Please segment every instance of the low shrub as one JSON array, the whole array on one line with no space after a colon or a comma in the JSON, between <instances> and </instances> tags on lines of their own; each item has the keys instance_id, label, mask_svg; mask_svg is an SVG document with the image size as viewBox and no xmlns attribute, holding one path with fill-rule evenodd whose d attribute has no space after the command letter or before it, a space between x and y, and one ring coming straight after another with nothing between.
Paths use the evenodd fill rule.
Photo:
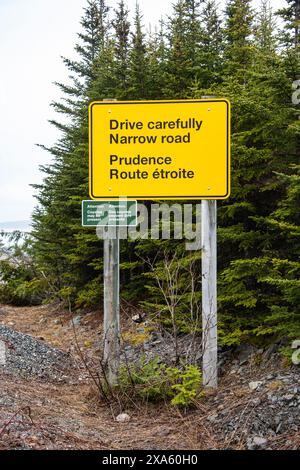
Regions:
<instances>
[{"instance_id":1,"label":"low shrub","mask_svg":"<svg viewBox=\"0 0 300 470\"><path fill-rule=\"evenodd\" d=\"M144 402L150 402L157 403L161 401L170 402L172 406L177 406L187 408L191 407L196 404L196 400L201 397L201 386L202 378L200 370L196 366L185 364L180 367L168 367L167 365L160 363L158 357L148 362L143 357L137 364L126 366L122 366L119 373L119 381L118 390L124 395L130 396L133 399L141 400Z\"/></svg>"}]
</instances>

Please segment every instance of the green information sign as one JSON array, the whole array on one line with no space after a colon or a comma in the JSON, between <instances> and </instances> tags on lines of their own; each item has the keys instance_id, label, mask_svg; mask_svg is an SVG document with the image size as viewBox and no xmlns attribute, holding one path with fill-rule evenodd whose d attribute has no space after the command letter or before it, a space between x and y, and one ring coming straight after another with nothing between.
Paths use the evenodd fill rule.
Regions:
<instances>
[{"instance_id":1,"label":"green information sign","mask_svg":"<svg viewBox=\"0 0 300 470\"><path fill-rule=\"evenodd\" d=\"M86 227L107 226L137 226L137 201L106 201L84 200L82 203L82 226Z\"/></svg>"}]
</instances>

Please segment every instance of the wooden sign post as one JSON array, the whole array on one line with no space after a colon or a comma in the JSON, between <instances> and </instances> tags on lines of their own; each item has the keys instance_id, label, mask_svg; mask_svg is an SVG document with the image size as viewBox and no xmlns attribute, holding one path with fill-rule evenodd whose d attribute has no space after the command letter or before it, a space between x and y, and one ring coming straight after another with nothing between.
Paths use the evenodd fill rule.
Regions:
<instances>
[{"instance_id":1,"label":"wooden sign post","mask_svg":"<svg viewBox=\"0 0 300 470\"><path fill-rule=\"evenodd\" d=\"M112 386L117 385L120 355L120 304L119 295L120 285L119 274L120 270L119 263L120 244L119 235L119 228L115 227L115 238L110 238L109 233L112 227L108 227L108 236L104 241L104 322L103 326L104 346L103 360L108 382Z\"/></svg>"},{"instance_id":2,"label":"wooden sign post","mask_svg":"<svg viewBox=\"0 0 300 470\"><path fill-rule=\"evenodd\" d=\"M203 200L201 204L201 219L202 241L202 341L203 363L203 385L206 387L217 388L217 201L213 201Z\"/></svg>"},{"instance_id":3,"label":"wooden sign post","mask_svg":"<svg viewBox=\"0 0 300 470\"><path fill-rule=\"evenodd\" d=\"M129 200L202 200L202 279L203 351L203 382L205 387L217 387L217 245L216 236L217 224L217 200L224 200L230 196L230 104L225 98L205 97L200 100L131 101L121 102L110 100L91 103L89 112L90 148L89 183L91 200L119 200L122 194ZM104 243L104 359L107 365L108 377L111 384L116 383L120 348L119 297L119 238L108 238Z\"/></svg>"},{"instance_id":4,"label":"wooden sign post","mask_svg":"<svg viewBox=\"0 0 300 470\"><path fill-rule=\"evenodd\" d=\"M100 201L86 200L82 201L82 227L105 227L104 236L104 299L103 344L103 361L108 383L112 386L117 385L120 353L120 319L119 306L120 302L119 297L120 284L119 279L119 260L120 246L119 227L125 227L136 226L137 222L137 201L129 201L123 199L119 201Z\"/></svg>"}]
</instances>

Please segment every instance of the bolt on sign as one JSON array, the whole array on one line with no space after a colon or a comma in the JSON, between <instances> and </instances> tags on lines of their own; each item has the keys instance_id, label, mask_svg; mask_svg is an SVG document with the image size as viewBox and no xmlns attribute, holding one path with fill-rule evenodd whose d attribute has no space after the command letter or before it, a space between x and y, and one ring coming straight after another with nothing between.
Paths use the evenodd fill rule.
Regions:
<instances>
[{"instance_id":1,"label":"bolt on sign","mask_svg":"<svg viewBox=\"0 0 300 470\"><path fill-rule=\"evenodd\" d=\"M82 203L82 227L108 226L137 226L137 201L106 201L84 200Z\"/></svg>"},{"instance_id":2,"label":"bolt on sign","mask_svg":"<svg viewBox=\"0 0 300 470\"><path fill-rule=\"evenodd\" d=\"M202 100L127 102L94 102L89 107L90 130L90 195L92 199L117 199L121 196L136 200L171 199L227 199L230 194L230 103L225 99L200 99Z\"/></svg>"}]
</instances>

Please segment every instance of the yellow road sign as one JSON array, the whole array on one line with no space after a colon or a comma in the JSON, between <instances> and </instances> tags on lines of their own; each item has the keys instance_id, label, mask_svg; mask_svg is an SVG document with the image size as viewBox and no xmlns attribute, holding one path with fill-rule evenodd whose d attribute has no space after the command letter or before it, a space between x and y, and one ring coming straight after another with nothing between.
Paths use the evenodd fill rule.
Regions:
<instances>
[{"instance_id":1,"label":"yellow road sign","mask_svg":"<svg viewBox=\"0 0 300 470\"><path fill-rule=\"evenodd\" d=\"M90 105L89 113L90 135L90 195L92 199L117 199L121 197L140 200L147 199L227 199L230 194L230 103L225 99L207 99L203 100L120 102L95 102Z\"/></svg>"}]
</instances>

